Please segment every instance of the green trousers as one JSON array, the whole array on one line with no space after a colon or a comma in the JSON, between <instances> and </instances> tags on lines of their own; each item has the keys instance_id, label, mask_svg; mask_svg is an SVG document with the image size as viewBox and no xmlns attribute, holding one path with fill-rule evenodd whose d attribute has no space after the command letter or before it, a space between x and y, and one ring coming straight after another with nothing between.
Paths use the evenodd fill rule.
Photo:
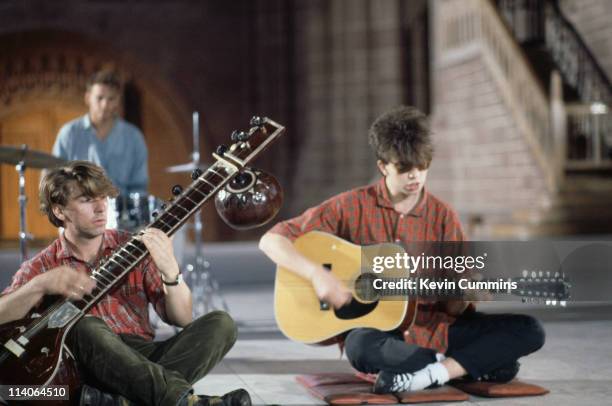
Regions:
<instances>
[{"instance_id":1,"label":"green trousers","mask_svg":"<svg viewBox=\"0 0 612 406\"><path fill-rule=\"evenodd\" d=\"M193 383L205 376L224 356L232 348L237 336L237 331L234 321L226 312L214 311L195 320L174 336L165 341L155 342L131 335L117 335L98 317L83 317L71 330L67 339L68 346L75 357L85 382L104 391L121 395L139 405L175 406L187 394L191 392Z\"/></svg>"}]
</instances>

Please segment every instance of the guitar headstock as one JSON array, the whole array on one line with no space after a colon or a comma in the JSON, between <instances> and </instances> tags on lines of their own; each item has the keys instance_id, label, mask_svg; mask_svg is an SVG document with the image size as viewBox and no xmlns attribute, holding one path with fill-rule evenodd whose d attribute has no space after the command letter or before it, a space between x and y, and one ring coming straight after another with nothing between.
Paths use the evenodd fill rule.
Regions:
<instances>
[{"instance_id":1,"label":"guitar headstock","mask_svg":"<svg viewBox=\"0 0 612 406\"><path fill-rule=\"evenodd\" d=\"M531 271L523 270L522 277L512 279L518 284L514 294L521 296L523 302L543 304L550 306L560 306L565 307L570 297L571 284L569 278L564 274L539 271Z\"/></svg>"},{"instance_id":2,"label":"guitar headstock","mask_svg":"<svg viewBox=\"0 0 612 406\"><path fill-rule=\"evenodd\" d=\"M254 116L250 121L250 128L247 130L236 130L232 132L231 137L232 144L230 146L220 145L213 155L216 159L239 169L243 168L249 163L272 142L277 138L285 131L285 127L268 118L264 117Z\"/></svg>"}]
</instances>

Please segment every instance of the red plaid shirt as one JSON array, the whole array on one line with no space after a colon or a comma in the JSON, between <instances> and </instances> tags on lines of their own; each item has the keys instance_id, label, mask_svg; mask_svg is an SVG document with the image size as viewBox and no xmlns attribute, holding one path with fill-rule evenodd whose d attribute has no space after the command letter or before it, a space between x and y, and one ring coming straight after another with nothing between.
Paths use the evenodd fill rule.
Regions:
<instances>
[{"instance_id":1,"label":"red plaid shirt","mask_svg":"<svg viewBox=\"0 0 612 406\"><path fill-rule=\"evenodd\" d=\"M317 230L329 232L358 245L368 245L385 242L408 243L416 241L464 241L464 235L457 215L453 209L426 191L421 200L410 213L403 215L394 210L384 178L380 182L339 194L308 210L298 217L278 223L270 231L284 236L293 241L298 237L310 231ZM415 324L404 335L406 342L412 343L444 353L448 346L448 326L454 322L455 318L440 310L441 304L423 304L419 305Z\"/></svg>"},{"instance_id":2,"label":"red plaid shirt","mask_svg":"<svg viewBox=\"0 0 612 406\"><path fill-rule=\"evenodd\" d=\"M167 321L165 310L165 297L160 275L157 268L150 257L146 258L126 278L119 288L104 296L88 313L103 319L115 333L137 335L149 340L153 340L154 332L149 321L149 311L148 304L152 303L156 311L163 320ZM63 235L29 261L24 262L14 277L11 284L2 294L11 293L38 275L61 265L66 265L90 275L93 269L89 264L75 257L69 249ZM103 235L102 250L102 255L108 255L131 236L127 233L114 230L106 230Z\"/></svg>"}]
</instances>

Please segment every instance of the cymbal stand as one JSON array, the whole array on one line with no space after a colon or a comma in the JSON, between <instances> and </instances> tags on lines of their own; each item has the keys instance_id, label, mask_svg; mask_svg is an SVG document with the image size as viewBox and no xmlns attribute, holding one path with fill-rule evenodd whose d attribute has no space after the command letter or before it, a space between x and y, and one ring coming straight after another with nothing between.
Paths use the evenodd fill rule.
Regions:
<instances>
[{"instance_id":1,"label":"cymbal stand","mask_svg":"<svg viewBox=\"0 0 612 406\"><path fill-rule=\"evenodd\" d=\"M28 148L26 144L23 144L21 148L23 152L22 158L18 163L15 168L17 170L19 179L19 194L18 199L20 210L20 228L19 235L20 257L20 263L23 263L27 258L27 240L31 239L31 235L26 230L26 213L27 197L25 193L25 172L26 166L24 158Z\"/></svg>"},{"instance_id":2,"label":"cymbal stand","mask_svg":"<svg viewBox=\"0 0 612 406\"><path fill-rule=\"evenodd\" d=\"M212 276L210 272L210 263L205 260L202 250L202 234L203 226L201 209L194 216L195 252L195 260L193 264L188 264L185 266L193 293L194 302L193 311L195 318L214 310L221 309L228 312L228 306L220 290L218 283ZM192 156L194 168L198 168L200 163L199 142L199 116L198 112L194 112L192 117L193 119L193 144L194 148Z\"/></svg>"}]
</instances>

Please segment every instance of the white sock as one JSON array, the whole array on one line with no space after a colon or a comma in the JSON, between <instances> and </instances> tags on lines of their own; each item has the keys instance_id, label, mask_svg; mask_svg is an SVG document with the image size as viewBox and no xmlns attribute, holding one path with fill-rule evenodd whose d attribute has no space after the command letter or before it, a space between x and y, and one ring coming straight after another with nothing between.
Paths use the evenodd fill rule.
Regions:
<instances>
[{"instance_id":1,"label":"white sock","mask_svg":"<svg viewBox=\"0 0 612 406\"><path fill-rule=\"evenodd\" d=\"M438 362L440 362L445 360L446 358L446 356L442 353L436 353L435 355L437 363Z\"/></svg>"},{"instance_id":2,"label":"white sock","mask_svg":"<svg viewBox=\"0 0 612 406\"><path fill-rule=\"evenodd\" d=\"M439 362L436 362L428 365L424 368L413 373L408 385L403 390L416 391L425 389L435 384L440 386L449 381L449 376L447 368Z\"/></svg>"}]
</instances>

